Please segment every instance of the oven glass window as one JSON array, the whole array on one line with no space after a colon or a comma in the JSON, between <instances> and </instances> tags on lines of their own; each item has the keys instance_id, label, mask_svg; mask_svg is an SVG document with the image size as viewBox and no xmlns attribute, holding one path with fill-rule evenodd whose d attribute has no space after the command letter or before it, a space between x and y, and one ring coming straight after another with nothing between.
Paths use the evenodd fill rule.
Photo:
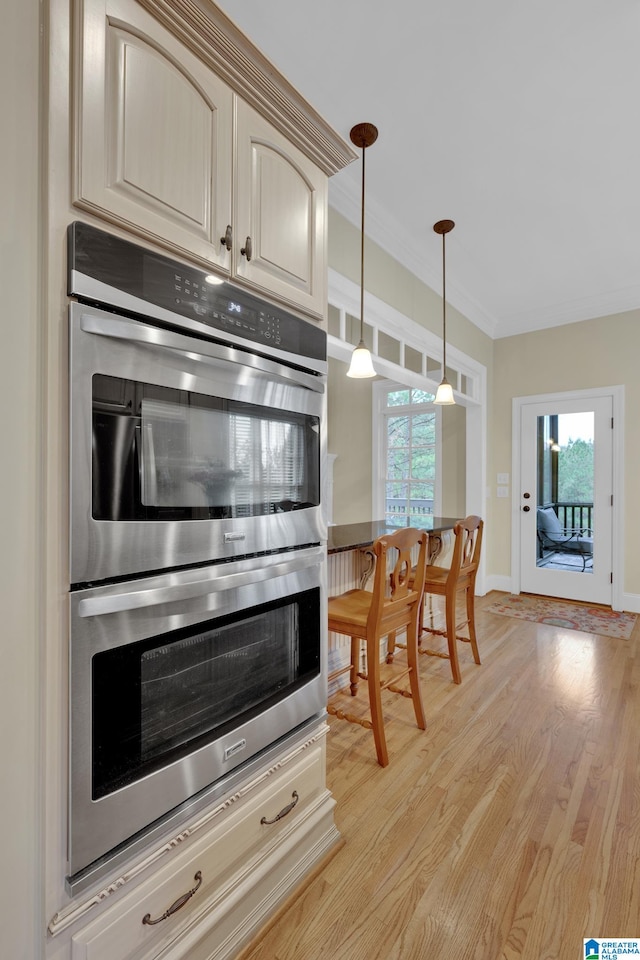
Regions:
<instances>
[{"instance_id":1,"label":"oven glass window","mask_svg":"<svg viewBox=\"0 0 640 960\"><path fill-rule=\"evenodd\" d=\"M310 415L293 413L259 404L228 400L100 375L93 376L93 518L100 520L159 520L214 519L259 516L319 505L320 439L319 418Z\"/></svg>"},{"instance_id":2,"label":"oven glass window","mask_svg":"<svg viewBox=\"0 0 640 960\"><path fill-rule=\"evenodd\" d=\"M98 653L92 659L92 795L95 800L193 751L251 719L320 673L320 591L316 588L220 619Z\"/></svg>"}]
</instances>

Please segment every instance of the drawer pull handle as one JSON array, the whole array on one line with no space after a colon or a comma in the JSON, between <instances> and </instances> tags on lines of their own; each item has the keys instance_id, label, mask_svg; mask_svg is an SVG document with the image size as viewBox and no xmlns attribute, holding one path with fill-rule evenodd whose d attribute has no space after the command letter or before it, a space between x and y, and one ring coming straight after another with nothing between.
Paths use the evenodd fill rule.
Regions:
<instances>
[{"instance_id":1,"label":"drawer pull handle","mask_svg":"<svg viewBox=\"0 0 640 960\"><path fill-rule=\"evenodd\" d=\"M280 820L290 813L297 804L299 799L298 791L293 791L292 796L292 801L286 806L272 819L267 819L266 817L262 817L260 821L260 825L268 825L273 824Z\"/></svg>"},{"instance_id":2,"label":"drawer pull handle","mask_svg":"<svg viewBox=\"0 0 640 960\"><path fill-rule=\"evenodd\" d=\"M170 917L184 906L197 891L200 887L202 883L202 874L199 870L193 877L197 881L195 886L189 891L181 896L170 905L163 915L155 919L151 919L151 915L147 912L141 922L146 925L155 925Z\"/></svg>"}]
</instances>

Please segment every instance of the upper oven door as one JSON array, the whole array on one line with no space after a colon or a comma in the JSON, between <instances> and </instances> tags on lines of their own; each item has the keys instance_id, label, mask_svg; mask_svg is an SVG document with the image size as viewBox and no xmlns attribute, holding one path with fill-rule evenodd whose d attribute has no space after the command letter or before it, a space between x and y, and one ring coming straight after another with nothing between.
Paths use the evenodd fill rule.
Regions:
<instances>
[{"instance_id":1,"label":"upper oven door","mask_svg":"<svg viewBox=\"0 0 640 960\"><path fill-rule=\"evenodd\" d=\"M71 527L71 583L78 584L320 542L326 537L320 499L325 379L223 344L186 335L75 303L70 305Z\"/></svg>"}]
</instances>

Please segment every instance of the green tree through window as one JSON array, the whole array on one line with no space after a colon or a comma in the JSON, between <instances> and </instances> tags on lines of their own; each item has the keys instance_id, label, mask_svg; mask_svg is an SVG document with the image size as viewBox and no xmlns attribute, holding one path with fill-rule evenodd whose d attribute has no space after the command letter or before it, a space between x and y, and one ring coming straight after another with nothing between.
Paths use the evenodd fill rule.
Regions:
<instances>
[{"instance_id":1,"label":"green tree through window","mask_svg":"<svg viewBox=\"0 0 640 960\"><path fill-rule=\"evenodd\" d=\"M562 446L559 452L558 469L558 498L560 502L586 503L593 502L594 492L594 448L593 441L581 439L574 440L570 438L566 445Z\"/></svg>"},{"instance_id":2,"label":"green tree through window","mask_svg":"<svg viewBox=\"0 0 640 960\"><path fill-rule=\"evenodd\" d=\"M403 526L416 522L421 515L432 512L435 492L436 462L436 411L433 405L434 395L418 389L390 389L387 395L385 415L386 431L385 518L389 523Z\"/></svg>"}]
</instances>

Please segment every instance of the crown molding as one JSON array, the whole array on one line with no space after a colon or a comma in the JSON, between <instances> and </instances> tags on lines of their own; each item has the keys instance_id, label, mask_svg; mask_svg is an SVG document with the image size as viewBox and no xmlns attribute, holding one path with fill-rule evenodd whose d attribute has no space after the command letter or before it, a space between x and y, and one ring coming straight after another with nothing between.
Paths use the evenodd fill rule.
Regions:
<instances>
[{"instance_id":1,"label":"crown molding","mask_svg":"<svg viewBox=\"0 0 640 960\"><path fill-rule=\"evenodd\" d=\"M593 319L639 310L640 298L640 285L619 290L569 301L555 306L532 310L512 315L498 324L495 336L498 339Z\"/></svg>"}]
</instances>

